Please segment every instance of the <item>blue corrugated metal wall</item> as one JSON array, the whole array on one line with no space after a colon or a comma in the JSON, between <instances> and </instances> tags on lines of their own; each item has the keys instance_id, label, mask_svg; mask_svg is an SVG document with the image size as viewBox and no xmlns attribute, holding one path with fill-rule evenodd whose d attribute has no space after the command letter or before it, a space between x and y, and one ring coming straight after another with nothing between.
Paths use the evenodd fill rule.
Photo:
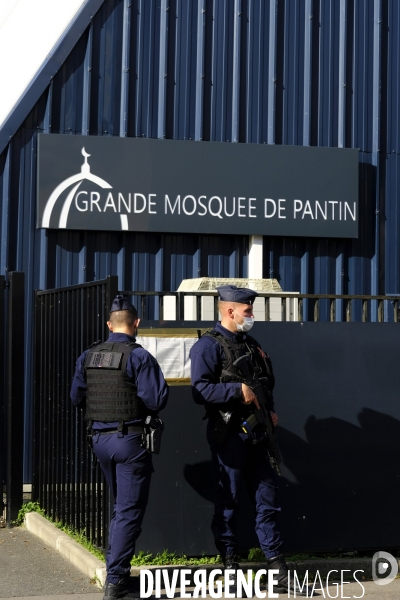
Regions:
<instances>
[{"instance_id":1,"label":"blue corrugated metal wall","mask_svg":"<svg viewBox=\"0 0 400 600\"><path fill-rule=\"evenodd\" d=\"M359 240L337 240L264 237L264 277L278 277L284 290L321 293L400 293L399 250L400 211L399 207L400 8L398 0L106 0L88 28L0 158L1 227L0 274L13 270L25 270L27 286L27 398L30 388L31 319L33 290L77 283L118 274L120 289L175 290L183 278L202 276L247 276L248 239L244 236L197 236L187 235L48 231L35 229L36 177L36 144L38 132L147 137L256 143L360 147L361 230ZM27 419L31 406L27 400Z\"/></svg>"}]
</instances>

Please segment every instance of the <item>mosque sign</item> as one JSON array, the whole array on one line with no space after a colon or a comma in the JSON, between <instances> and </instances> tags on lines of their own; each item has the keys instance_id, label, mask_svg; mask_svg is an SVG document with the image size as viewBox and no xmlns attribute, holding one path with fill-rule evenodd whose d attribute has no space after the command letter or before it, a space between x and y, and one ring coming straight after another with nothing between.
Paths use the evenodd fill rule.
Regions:
<instances>
[{"instance_id":1,"label":"mosque sign","mask_svg":"<svg viewBox=\"0 0 400 600\"><path fill-rule=\"evenodd\" d=\"M359 205L358 198L359 150L348 149L230 143L46 134L39 134L38 139L38 169L37 228L144 232L269 235L358 238Z\"/></svg>"}]
</instances>

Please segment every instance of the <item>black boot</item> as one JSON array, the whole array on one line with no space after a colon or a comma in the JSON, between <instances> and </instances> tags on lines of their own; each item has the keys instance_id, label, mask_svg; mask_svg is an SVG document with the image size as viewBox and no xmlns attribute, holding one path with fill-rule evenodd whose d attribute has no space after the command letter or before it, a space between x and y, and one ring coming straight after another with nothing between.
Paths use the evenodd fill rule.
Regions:
<instances>
[{"instance_id":1,"label":"black boot","mask_svg":"<svg viewBox=\"0 0 400 600\"><path fill-rule=\"evenodd\" d=\"M117 584L113 584L107 581L103 589L105 593L102 600L116 600L121 598L125 598L125 600L134 599L140 599L140 585L138 577L130 577L127 579L121 579Z\"/></svg>"},{"instance_id":2,"label":"black boot","mask_svg":"<svg viewBox=\"0 0 400 600\"><path fill-rule=\"evenodd\" d=\"M274 574L274 579L279 582L274 586L273 591L277 593L288 593L292 594L296 593L296 596L304 596L311 597L311 588L305 586L301 592L296 585L296 591L294 588L294 578L291 576L289 582L288 568L283 555L276 555L278 556L268 559L267 560L267 570L279 570L279 574Z\"/></svg>"},{"instance_id":3,"label":"black boot","mask_svg":"<svg viewBox=\"0 0 400 600\"><path fill-rule=\"evenodd\" d=\"M233 555L227 555L224 560L224 568L228 570L233 570L237 571L239 568L239 564L235 559L237 558Z\"/></svg>"},{"instance_id":4,"label":"black boot","mask_svg":"<svg viewBox=\"0 0 400 600\"><path fill-rule=\"evenodd\" d=\"M104 593L103 600L113 600L125 597L128 593L128 588L127 583L125 579L121 579L117 584L109 583L111 582L106 582L103 589Z\"/></svg>"},{"instance_id":5,"label":"black boot","mask_svg":"<svg viewBox=\"0 0 400 600\"><path fill-rule=\"evenodd\" d=\"M126 598L128 600L132 598L135 598L140 599L140 578L136 576L137 577L134 577L130 576L127 581L128 590L129 592Z\"/></svg>"},{"instance_id":6,"label":"black boot","mask_svg":"<svg viewBox=\"0 0 400 600\"><path fill-rule=\"evenodd\" d=\"M237 572L240 568L240 566L236 559L235 555L228 555L224 560L224 568L227 570L234 570L235 574L229 579L233 580L233 584L229 586L229 592L237 594ZM246 593L242 590L244 595ZM251 594L250 598L254 596ZM246 598L246 595L242 596Z\"/></svg>"},{"instance_id":7,"label":"black boot","mask_svg":"<svg viewBox=\"0 0 400 600\"><path fill-rule=\"evenodd\" d=\"M232 578L232 575L230 579L232 582L233 580L233 584L229 586L229 591L224 582L224 589L236 594L237 590L237 584L236 586L237 581L236 572L237 571L239 567L239 563L234 559L237 558L233 555L227 555L224 560L224 569L227 570L231 570L235 571L235 573Z\"/></svg>"}]
</instances>

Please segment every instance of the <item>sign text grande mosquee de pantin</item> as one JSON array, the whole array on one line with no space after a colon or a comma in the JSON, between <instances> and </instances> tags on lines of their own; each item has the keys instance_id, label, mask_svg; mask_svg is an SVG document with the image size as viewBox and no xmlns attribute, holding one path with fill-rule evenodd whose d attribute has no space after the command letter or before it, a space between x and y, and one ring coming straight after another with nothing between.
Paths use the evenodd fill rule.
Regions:
<instances>
[{"instance_id":1,"label":"sign text grande mosquee de pantin","mask_svg":"<svg viewBox=\"0 0 400 600\"><path fill-rule=\"evenodd\" d=\"M37 226L41 228L151 232L166 232L333 237L358 237L358 150L347 149L167 140L40 134L39 139L38 170L38 201Z\"/></svg>"}]
</instances>

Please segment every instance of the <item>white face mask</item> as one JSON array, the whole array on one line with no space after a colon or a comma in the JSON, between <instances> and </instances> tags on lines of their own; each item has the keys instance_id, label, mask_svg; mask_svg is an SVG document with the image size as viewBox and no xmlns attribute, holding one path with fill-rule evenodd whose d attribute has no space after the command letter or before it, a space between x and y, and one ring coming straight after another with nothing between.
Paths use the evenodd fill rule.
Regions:
<instances>
[{"instance_id":1,"label":"white face mask","mask_svg":"<svg viewBox=\"0 0 400 600\"><path fill-rule=\"evenodd\" d=\"M239 332L246 332L250 330L253 326L255 321L254 317L244 317L241 315L236 311L233 311L237 314L243 319L243 322L239 324L235 321L234 321L236 325Z\"/></svg>"}]
</instances>

